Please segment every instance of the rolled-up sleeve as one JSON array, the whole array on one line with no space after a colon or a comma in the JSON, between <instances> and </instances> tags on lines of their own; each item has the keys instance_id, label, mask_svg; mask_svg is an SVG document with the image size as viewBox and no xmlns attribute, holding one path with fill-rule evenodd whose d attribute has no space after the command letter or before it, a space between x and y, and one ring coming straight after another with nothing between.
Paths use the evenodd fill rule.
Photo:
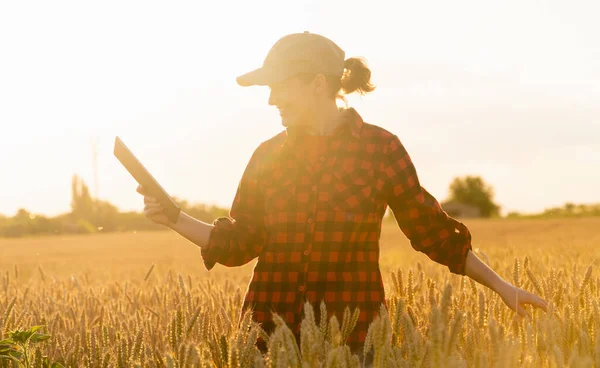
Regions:
<instances>
[{"instance_id":1,"label":"rolled-up sleeve","mask_svg":"<svg viewBox=\"0 0 600 368\"><path fill-rule=\"evenodd\" d=\"M425 254L432 260L440 264L447 266L452 273L465 275L465 263L468 252L472 249L470 232L464 224L448 216L436 199L421 186L416 170L409 155L397 136L395 134L385 148L384 173L385 181L384 190L387 202L401 230L410 241L412 248Z\"/></svg>"},{"instance_id":2,"label":"rolled-up sleeve","mask_svg":"<svg viewBox=\"0 0 600 368\"><path fill-rule=\"evenodd\" d=\"M201 253L205 266L209 271L217 263L230 267L239 266L247 263L258 256L264 247L266 239L266 231L264 225L264 198L260 188L260 179L261 145L254 152L239 182L233 202L228 217L220 217L214 220L213 225L207 246L202 249Z\"/></svg>"}]
</instances>

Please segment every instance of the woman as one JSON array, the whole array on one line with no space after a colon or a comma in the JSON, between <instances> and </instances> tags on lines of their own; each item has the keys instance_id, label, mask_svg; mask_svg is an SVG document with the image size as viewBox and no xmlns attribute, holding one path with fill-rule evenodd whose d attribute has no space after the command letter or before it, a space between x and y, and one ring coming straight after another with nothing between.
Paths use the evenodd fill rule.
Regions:
<instances>
[{"instance_id":1,"label":"woman","mask_svg":"<svg viewBox=\"0 0 600 368\"><path fill-rule=\"evenodd\" d=\"M182 213L177 223L170 223L162 212L161 206L152 198L145 196L145 215L153 221L168 226L200 247L205 266L210 269L217 263L232 267L241 265L259 257L242 307L253 309L255 319L268 332L273 329L272 311L283 317L298 339L304 302L308 301L317 307L324 300L329 316L336 315L340 321L346 307L361 309L357 325L347 342L354 351L359 352L369 325L385 301L384 290L379 267L379 239L383 217L389 205L399 226L415 250L425 253L433 261L447 266L450 272L467 276L497 292L508 306L522 316L527 316L526 303L546 310L546 301L505 281L473 254L469 230L444 212L437 201L421 185L409 155L396 135L378 126L364 122L356 110L338 108L336 100L351 92L367 93L375 89L370 81L371 72L361 58L345 58L345 52L330 40L320 35L305 32L284 36L270 50L262 67L239 77L237 81L241 86L260 85L270 87L269 104L278 108L285 130L260 144L253 154L241 179L228 217L216 219L213 224L206 224Z\"/></svg>"}]
</instances>

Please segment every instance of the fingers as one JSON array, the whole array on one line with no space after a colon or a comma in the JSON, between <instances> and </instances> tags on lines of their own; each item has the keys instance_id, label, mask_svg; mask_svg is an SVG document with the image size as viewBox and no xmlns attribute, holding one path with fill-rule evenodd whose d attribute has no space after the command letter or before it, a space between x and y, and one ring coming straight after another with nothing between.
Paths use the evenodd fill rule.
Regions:
<instances>
[{"instance_id":1,"label":"fingers","mask_svg":"<svg viewBox=\"0 0 600 368\"><path fill-rule=\"evenodd\" d=\"M155 201L150 201L146 203L145 204L145 208L162 208L162 206L159 202Z\"/></svg>"},{"instance_id":2,"label":"fingers","mask_svg":"<svg viewBox=\"0 0 600 368\"><path fill-rule=\"evenodd\" d=\"M535 298L535 303L532 304L538 308L540 308L546 312L547 312L548 306L548 302L542 298L538 296L534 296Z\"/></svg>"},{"instance_id":3,"label":"fingers","mask_svg":"<svg viewBox=\"0 0 600 368\"><path fill-rule=\"evenodd\" d=\"M145 204L152 203L156 203L158 202L157 199L149 195L149 194L146 190L142 185L138 185L136 191L144 196L144 202Z\"/></svg>"},{"instance_id":4,"label":"fingers","mask_svg":"<svg viewBox=\"0 0 600 368\"><path fill-rule=\"evenodd\" d=\"M519 294L519 301L516 306L515 310L519 317L532 321L531 314L525 308L526 305L531 305L534 307L547 311L548 303L542 298L536 295L523 290Z\"/></svg>"},{"instance_id":5,"label":"fingers","mask_svg":"<svg viewBox=\"0 0 600 368\"><path fill-rule=\"evenodd\" d=\"M539 308L545 311L546 312L548 307L548 303L542 298L534 294L528 292L524 292L524 294L521 300L521 303L531 304L533 306L537 308Z\"/></svg>"},{"instance_id":6,"label":"fingers","mask_svg":"<svg viewBox=\"0 0 600 368\"><path fill-rule=\"evenodd\" d=\"M136 191L144 196L144 215L149 218L153 221L160 224L166 224L162 205L158 201L157 199L149 195L145 189L142 185L138 185Z\"/></svg>"},{"instance_id":7,"label":"fingers","mask_svg":"<svg viewBox=\"0 0 600 368\"><path fill-rule=\"evenodd\" d=\"M149 209L144 211L144 213L146 217L150 217L164 213L162 211L162 209L158 209L154 208L156 209Z\"/></svg>"},{"instance_id":8,"label":"fingers","mask_svg":"<svg viewBox=\"0 0 600 368\"><path fill-rule=\"evenodd\" d=\"M146 205L144 207L144 213L147 216L155 215L155 214L163 212L163 209L160 203L146 203Z\"/></svg>"},{"instance_id":9,"label":"fingers","mask_svg":"<svg viewBox=\"0 0 600 368\"><path fill-rule=\"evenodd\" d=\"M144 197L144 202L145 204L152 203L158 203L157 199L153 197L147 196Z\"/></svg>"},{"instance_id":10,"label":"fingers","mask_svg":"<svg viewBox=\"0 0 600 368\"><path fill-rule=\"evenodd\" d=\"M519 316L523 318L527 318L530 322L532 319L530 313L525 309L523 305L517 305L516 311Z\"/></svg>"}]
</instances>

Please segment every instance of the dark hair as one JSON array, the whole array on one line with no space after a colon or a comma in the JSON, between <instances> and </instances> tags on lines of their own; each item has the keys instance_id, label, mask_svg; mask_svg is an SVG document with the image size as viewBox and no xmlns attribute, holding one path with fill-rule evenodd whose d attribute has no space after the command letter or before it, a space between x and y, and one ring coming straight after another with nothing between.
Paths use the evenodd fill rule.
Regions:
<instances>
[{"instance_id":1,"label":"dark hair","mask_svg":"<svg viewBox=\"0 0 600 368\"><path fill-rule=\"evenodd\" d=\"M340 81L340 88L337 89L336 94L336 98L341 89L345 95L357 92L362 95L373 91L375 87L371 82L371 72L363 58L353 57L344 61L344 74Z\"/></svg>"},{"instance_id":2,"label":"dark hair","mask_svg":"<svg viewBox=\"0 0 600 368\"><path fill-rule=\"evenodd\" d=\"M326 79L329 85L331 98L340 99L346 102L345 95L357 92L362 95L371 92L375 89L375 85L371 81L371 72L364 58L352 57L344 61L344 72L341 78L338 76L325 75ZM308 84L317 75L313 74L302 74L300 77Z\"/></svg>"}]
</instances>

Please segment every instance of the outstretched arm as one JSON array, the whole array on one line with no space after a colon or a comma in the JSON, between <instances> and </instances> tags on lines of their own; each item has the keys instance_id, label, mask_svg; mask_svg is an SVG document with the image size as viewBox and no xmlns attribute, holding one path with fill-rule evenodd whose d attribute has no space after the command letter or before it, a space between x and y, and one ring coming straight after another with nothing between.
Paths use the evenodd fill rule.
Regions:
<instances>
[{"instance_id":1,"label":"outstretched arm","mask_svg":"<svg viewBox=\"0 0 600 368\"><path fill-rule=\"evenodd\" d=\"M175 231L201 248L208 246L211 233L214 228L214 225L203 222L192 217L183 211L181 211L176 223L171 222L164 212L163 208L156 198L150 195L144 187L139 185L136 191L144 196L144 212L145 216L155 223L165 226Z\"/></svg>"},{"instance_id":2,"label":"outstretched arm","mask_svg":"<svg viewBox=\"0 0 600 368\"><path fill-rule=\"evenodd\" d=\"M144 211L146 216L155 222L166 226L172 229L201 248L201 253L205 266L209 271L217 263L232 267L245 264L260 255L266 240L266 233L263 222L264 214L264 202L262 193L259 186L260 166L260 146L253 154L240 180L233 203L228 216L220 217L214 220L212 224L204 222L194 218L182 211L176 223L171 223L163 212L162 206L157 202L155 198L149 197L143 187L138 187L138 192L144 196L145 207Z\"/></svg>"},{"instance_id":3,"label":"outstretched arm","mask_svg":"<svg viewBox=\"0 0 600 368\"><path fill-rule=\"evenodd\" d=\"M527 303L546 310L547 302L540 297L518 288L504 280L483 262L472 252L471 235L468 228L462 223L450 217L443 210L437 200L421 186L416 170L409 155L397 136L393 136L386 148L385 157L386 199L401 229L410 241L413 248L427 255L431 260L447 266L452 273L468 276L475 281L491 289L500 295L507 306L522 316L530 316L524 308Z\"/></svg>"},{"instance_id":4,"label":"outstretched arm","mask_svg":"<svg viewBox=\"0 0 600 368\"><path fill-rule=\"evenodd\" d=\"M465 274L475 281L493 290L502 298L506 305L521 316L531 318L530 314L524 308L525 305L531 305L537 308L542 308L545 312L547 309L547 303L543 298L517 287L508 282L503 279L487 265L478 258L473 252L469 251L467 255L465 266Z\"/></svg>"}]
</instances>

